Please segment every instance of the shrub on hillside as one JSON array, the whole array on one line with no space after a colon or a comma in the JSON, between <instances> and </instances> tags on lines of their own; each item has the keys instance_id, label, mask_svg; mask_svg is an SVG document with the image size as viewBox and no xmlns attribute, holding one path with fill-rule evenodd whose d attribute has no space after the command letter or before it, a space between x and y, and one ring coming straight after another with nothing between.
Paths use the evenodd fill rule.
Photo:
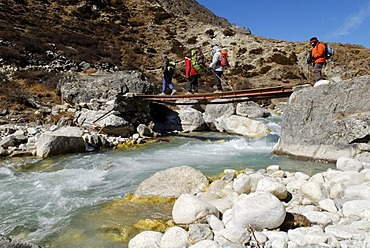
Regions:
<instances>
[{"instance_id":1,"label":"shrub on hillside","mask_svg":"<svg viewBox=\"0 0 370 248\"><path fill-rule=\"evenodd\" d=\"M8 64L14 64L18 65L22 59L22 55L21 55L19 50L15 47L8 47L0 46L0 58L2 58L4 62L4 63Z\"/></svg>"},{"instance_id":2,"label":"shrub on hillside","mask_svg":"<svg viewBox=\"0 0 370 248\"><path fill-rule=\"evenodd\" d=\"M209 29L205 32L209 37L209 38L213 39L215 37L214 32L214 30L213 29Z\"/></svg>"},{"instance_id":3,"label":"shrub on hillside","mask_svg":"<svg viewBox=\"0 0 370 248\"><path fill-rule=\"evenodd\" d=\"M56 89L57 87L58 82L61 76L58 74L50 72L48 72L44 70L19 70L14 73L14 79L22 80L25 84L28 87L36 83L39 83L51 89Z\"/></svg>"},{"instance_id":4,"label":"shrub on hillside","mask_svg":"<svg viewBox=\"0 0 370 248\"><path fill-rule=\"evenodd\" d=\"M237 90L244 90L253 88L253 86L248 79L243 79L245 80L240 80L234 85L234 89Z\"/></svg>"},{"instance_id":5,"label":"shrub on hillside","mask_svg":"<svg viewBox=\"0 0 370 248\"><path fill-rule=\"evenodd\" d=\"M225 29L223 32L223 34L226 36L230 36L228 37L233 36L235 35L235 31L230 29Z\"/></svg>"},{"instance_id":6,"label":"shrub on hillside","mask_svg":"<svg viewBox=\"0 0 370 248\"><path fill-rule=\"evenodd\" d=\"M172 54L173 53L180 57L184 57L183 56L185 49L182 43L177 40L173 39L175 40L172 40L172 45L170 50Z\"/></svg>"},{"instance_id":7,"label":"shrub on hillside","mask_svg":"<svg viewBox=\"0 0 370 248\"><path fill-rule=\"evenodd\" d=\"M169 19L174 16L173 15L169 13L162 9L164 11L159 12L155 12L154 15L154 23L159 25L163 23L165 20Z\"/></svg>"},{"instance_id":8,"label":"shrub on hillside","mask_svg":"<svg viewBox=\"0 0 370 248\"><path fill-rule=\"evenodd\" d=\"M259 55L263 53L263 49L261 48L258 48L250 50L249 54L252 54Z\"/></svg>"},{"instance_id":9,"label":"shrub on hillside","mask_svg":"<svg viewBox=\"0 0 370 248\"><path fill-rule=\"evenodd\" d=\"M271 68L271 66L263 66L265 67L261 67L259 73L262 74L266 74Z\"/></svg>"},{"instance_id":10,"label":"shrub on hillside","mask_svg":"<svg viewBox=\"0 0 370 248\"><path fill-rule=\"evenodd\" d=\"M271 61L269 62L274 62L278 64L285 65L294 65L295 63L295 61L294 60L283 55L279 53L276 53L272 55L269 60Z\"/></svg>"},{"instance_id":11,"label":"shrub on hillside","mask_svg":"<svg viewBox=\"0 0 370 248\"><path fill-rule=\"evenodd\" d=\"M73 11L72 10L72 15L80 19L96 19L100 16L97 12L93 11L92 7L86 4L82 6Z\"/></svg>"},{"instance_id":12,"label":"shrub on hillside","mask_svg":"<svg viewBox=\"0 0 370 248\"><path fill-rule=\"evenodd\" d=\"M283 78L288 79L298 79L302 78L300 76L295 74L294 72L288 71L289 72L285 72L283 76Z\"/></svg>"},{"instance_id":13,"label":"shrub on hillside","mask_svg":"<svg viewBox=\"0 0 370 248\"><path fill-rule=\"evenodd\" d=\"M244 48L240 48L237 53L241 55L242 54L243 54L247 52L247 48L243 47Z\"/></svg>"},{"instance_id":14,"label":"shrub on hillside","mask_svg":"<svg viewBox=\"0 0 370 248\"><path fill-rule=\"evenodd\" d=\"M187 40L187 44L196 44L197 40L197 37L194 36L192 37Z\"/></svg>"}]
</instances>

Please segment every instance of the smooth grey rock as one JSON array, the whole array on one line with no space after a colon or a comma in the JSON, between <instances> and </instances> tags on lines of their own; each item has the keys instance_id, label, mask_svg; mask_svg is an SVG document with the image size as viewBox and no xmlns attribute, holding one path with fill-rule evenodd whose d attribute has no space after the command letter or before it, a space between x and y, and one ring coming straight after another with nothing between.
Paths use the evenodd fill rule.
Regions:
<instances>
[{"instance_id":1,"label":"smooth grey rock","mask_svg":"<svg viewBox=\"0 0 370 248\"><path fill-rule=\"evenodd\" d=\"M182 194L189 193L193 194L201 192L208 182L208 180L204 174L198 170L188 166L181 166L167 169L156 173L152 176L144 180L138 187L135 192L135 196L150 196L173 197L177 197Z\"/></svg>"},{"instance_id":2,"label":"smooth grey rock","mask_svg":"<svg viewBox=\"0 0 370 248\"><path fill-rule=\"evenodd\" d=\"M340 157L344 156L349 157L359 156L362 154L369 154L369 149L361 145L369 143L370 131L370 92L370 75L351 79L319 86L299 89L290 96L288 105L285 110L281 126L281 135L278 143L274 149L274 153L279 154L285 154L303 157L336 161Z\"/></svg>"},{"instance_id":3,"label":"smooth grey rock","mask_svg":"<svg viewBox=\"0 0 370 248\"><path fill-rule=\"evenodd\" d=\"M64 127L55 131L48 131L42 134L37 142L37 147L36 156L44 158L54 155L66 154L80 152L85 152L86 150L85 142L82 136L83 134L83 130L79 128L75 127Z\"/></svg>"},{"instance_id":4,"label":"smooth grey rock","mask_svg":"<svg viewBox=\"0 0 370 248\"><path fill-rule=\"evenodd\" d=\"M215 125L215 120L220 117L223 116L225 117L233 115L235 112L235 108L232 103L229 103L225 104L209 104L207 105L203 114L203 117L207 125L211 130L216 131L217 129ZM215 99L217 100L212 100L210 103L226 101L223 99Z\"/></svg>"}]
</instances>

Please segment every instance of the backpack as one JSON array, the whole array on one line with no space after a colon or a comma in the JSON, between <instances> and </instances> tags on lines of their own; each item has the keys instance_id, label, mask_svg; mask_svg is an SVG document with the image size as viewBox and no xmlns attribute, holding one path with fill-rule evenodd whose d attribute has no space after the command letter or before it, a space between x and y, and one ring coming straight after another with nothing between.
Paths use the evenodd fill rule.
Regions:
<instances>
[{"instance_id":1,"label":"backpack","mask_svg":"<svg viewBox=\"0 0 370 248\"><path fill-rule=\"evenodd\" d=\"M329 59L334 56L334 50L329 44L325 44L325 58L328 59Z\"/></svg>"},{"instance_id":2,"label":"backpack","mask_svg":"<svg viewBox=\"0 0 370 248\"><path fill-rule=\"evenodd\" d=\"M169 67L169 71L174 72L176 67L176 62L172 61L169 61L168 66L169 64L170 69Z\"/></svg>"},{"instance_id":3,"label":"backpack","mask_svg":"<svg viewBox=\"0 0 370 248\"><path fill-rule=\"evenodd\" d=\"M199 74L204 70L205 66L205 57L201 50L196 48L194 48L189 52L192 66L197 72Z\"/></svg>"},{"instance_id":4,"label":"backpack","mask_svg":"<svg viewBox=\"0 0 370 248\"><path fill-rule=\"evenodd\" d=\"M220 61L219 64L224 67L224 66L228 66L229 65L228 60L228 52L225 50L221 50L221 54L222 56Z\"/></svg>"}]
</instances>

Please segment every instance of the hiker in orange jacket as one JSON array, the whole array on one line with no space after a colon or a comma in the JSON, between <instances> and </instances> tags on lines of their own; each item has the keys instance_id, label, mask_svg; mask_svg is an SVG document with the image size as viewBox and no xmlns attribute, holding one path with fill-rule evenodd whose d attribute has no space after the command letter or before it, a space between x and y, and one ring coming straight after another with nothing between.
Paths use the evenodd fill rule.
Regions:
<instances>
[{"instance_id":1,"label":"hiker in orange jacket","mask_svg":"<svg viewBox=\"0 0 370 248\"><path fill-rule=\"evenodd\" d=\"M316 82L322 79L322 71L323 67L326 62L325 54L326 50L325 45L319 41L316 37L312 37L310 40L310 44L312 45L312 49L311 53L312 61L314 68L314 73Z\"/></svg>"},{"instance_id":2,"label":"hiker in orange jacket","mask_svg":"<svg viewBox=\"0 0 370 248\"><path fill-rule=\"evenodd\" d=\"M191 57L190 54L187 54L184 59L185 59L185 69L186 69L185 73L186 77L188 80L188 93L198 93L198 87L199 81L198 83L199 75L197 71L196 71L192 65Z\"/></svg>"}]
</instances>

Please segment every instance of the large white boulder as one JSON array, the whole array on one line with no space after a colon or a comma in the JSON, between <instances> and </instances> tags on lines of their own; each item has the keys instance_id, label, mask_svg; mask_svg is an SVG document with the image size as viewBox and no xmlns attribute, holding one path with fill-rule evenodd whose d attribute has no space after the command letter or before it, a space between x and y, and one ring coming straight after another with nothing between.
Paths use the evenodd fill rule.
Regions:
<instances>
[{"instance_id":1,"label":"large white boulder","mask_svg":"<svg viewBox=\"0 0 370 248\"><path fill-rule=\"evenodd\" d=\"M235 115L230 116L221 116L215 120L215 125L217 129L221 132L225 132L230 133L237 134L252 138L259 138L267 136L271 132L264 123L244 117Z\"/></svg>"},{"instance_id":2,"label":"large white boulder","mask_svg":"<svg viewBox=\"0 0 370 248\"><path fill-rule=\"evenodd\" d=\"M256 192L268 192L272 194L281 200L286 199L288 195L287 189L285 185L273 179L268 177L265 177L258 181Z\"/></svg>"},{"instance_id":3,"label":"large white boulder","mask_svg":"<svg viewBox=\"0 0 370 248\"><path fill-rule=\"evenodd\" d=\"M318 202L323 199L326 199L328 195L328 194L322 184L315 182L307 182L303 184L302 184L300 188L300 192L302 197L305 197L309 199L314 202Z\"/></svg>"},{"instance_id":4,"label":"large white boulder","mask_svg":"<svg viewBox=\"0 0 370 248\"><path fill-rule=\"evenodd\" d=\"M160 242L163 235L161 232L151 231L145 231L143 232L142 232L137 235L129 241L128 246L130 248L160 248Z\"/></svg>"},{"instance_id":5,"label":"large white boulder","mask_svg":"<svg viewBox=\"0 0 370 248\"><path fill-rule=\"evenodd\" d=\"M189 194L182 194L176 201L173 207L172 214L173 219L176 224L191 224L209 215L214 215L219 218L219 212L216 207L205 201L193 195Z\"/></svg>"},{"instance_id":6,"label":"large white boulder","mask_svg":"<svg viewBox=\"0 0 370 248\"><path fill-rule=\"evenodd\" d=\"M160 247L163 248L182 248L187 246L187 238L188 234L187 231L180 227L176 226L167 229L165 233L163 235L160 242Z\"/></svg>"},{"instance_id":7,"label":"large white boulder","mask_svg":"<svg viewBox=\"0 0 370 248\"><path fill-rule=\"evenodd\" d=\"M286 215L286 211L284 205L280 202L278 198L271 194L266 192L257 192L247 195L243 194L238 197L232 209L232 220L234 227L245 228L249 228L251 225L255 230L269 229L273 229L278 227L282 224L284 220Z\"/></svg>"},{"instance_id":8,"label":"large white boulder","mask_svg":"<svg viewBox=\"0 0 370 248\"><path fill-rule=\"evenodd\" d=\"M362 164L359 160L347 157L339 157L336 163L336 167L338 170L345 171L360 171L364 168Z\"/></svg>"}]
</instances>

